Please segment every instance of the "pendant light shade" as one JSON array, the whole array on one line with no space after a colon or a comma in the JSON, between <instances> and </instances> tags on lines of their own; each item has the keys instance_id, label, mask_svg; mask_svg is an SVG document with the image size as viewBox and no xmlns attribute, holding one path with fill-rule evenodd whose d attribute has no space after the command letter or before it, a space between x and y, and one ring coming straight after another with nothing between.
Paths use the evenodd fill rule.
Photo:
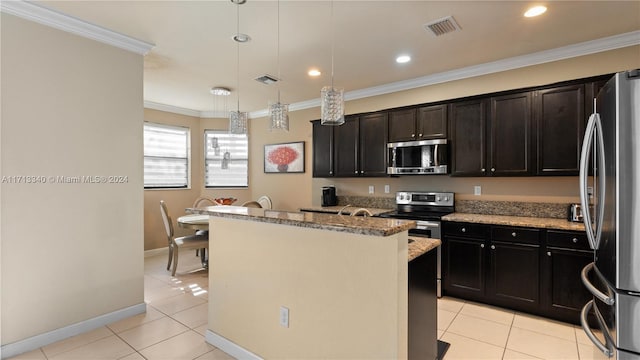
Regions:
<instances>
[{"instance_id":1,"label":"pendant light shade","mask_svg":"<svg viewBox=\"0 0 640 360\"><path fill-rule=\"evenodd\" d=\"M331 62L331 86L326 86L321 89L321 125L331 125L335 126L344 124L345 121L344 116L344 89L334 87L334 52L335 24L332 27ZM331 20L333 23L333 1L331 1Z\"/></svg>"},{"instance_id":2,"label":"pendant light shade","mask_svg":"<svg viewBox=\"0 0 640 360\"><path fill-rule=\"evenodd\" d=\"M269 131L280 130L289 131L289 127L288 104L282 104L280 101L280 82L278 82L278 88L277 92L278 96L277 103L273 103L269 105L269 114L270 118L269 127ZM278 74L278 78L281 79L280 68L280 0L277 3L277 52Z\"/></svg>"},{"instance_id":3,"label":"pendant light shade","mask_svg":"<svg viewBox=\"0 0 640 360\"><path fill-rule=\"evenodd\" d=\"M242 1L238 0L232 0L233 4L237 4L237 29L236 36L232 37L237 44L237 111L231 111L229 114L229 132L233 134L246 134L248 129L248 112L240 112L240 43L242 42L239 29L240 27L240 14L239 7L246 2L246 0ZM249 37L245 35L248 40Z\"/></svg>"},{"instance_id":4,"label":"pendant light shade","mask_svg":"<svg viewBox=\"0 0 640 360\"><path fill-rule=\"evenodd\" d=\"M270 105L269 106L270 121L269 128L271 130L281 130L288 131L289 127L288 104L283 104L278 102Z\"/></svg>"},{"instance_id":5,"label":"pendant light shade","mask_svg":"<svg viewBox=\"0 0 640 360\"><path fill-rule=\"evenodd\" d=\"M229 114L229 132L233 134L246 134L248 127L248 112L232 111Z\"/></svg>"},{"instance_id":6,"label":"pendant light shade","mask_svg":"<svg viewBox=\"0 0 640 360\"><path fill-rule=\"evenodd\" d=\"M321 125L341 125L345 123L344 112L344 90L341 88L336 88L332 86L324 86L321 91Z\"/></svg>"}]
</instances>

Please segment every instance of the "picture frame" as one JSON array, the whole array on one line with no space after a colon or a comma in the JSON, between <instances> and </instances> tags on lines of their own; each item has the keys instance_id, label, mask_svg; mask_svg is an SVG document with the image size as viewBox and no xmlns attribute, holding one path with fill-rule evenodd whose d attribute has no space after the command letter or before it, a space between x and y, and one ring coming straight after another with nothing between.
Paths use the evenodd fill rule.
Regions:
<instances>
[{"instance_id":1,"label":"picture frame","mask_svg":"<svg viewBox=\"0 0 640 360\"><path fill-rule=\"evenodd\" d=\"M299 142L294 142L274 144L269 144L264 146L264 173L305 173L305 144L304 140Z\"/></svg>"}]
</instances>

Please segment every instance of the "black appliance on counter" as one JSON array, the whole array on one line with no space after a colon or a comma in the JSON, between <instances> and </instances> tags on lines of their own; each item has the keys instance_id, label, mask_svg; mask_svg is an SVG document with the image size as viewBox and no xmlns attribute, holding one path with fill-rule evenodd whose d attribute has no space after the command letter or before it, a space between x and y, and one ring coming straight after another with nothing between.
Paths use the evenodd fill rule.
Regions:
<instances>
[{"instance_id":1,"label":"black appliance on counter","mask_svg":"<svg viewBox=\"0 0 640 360\"><path fill-rule=\"evenodd\" d=\"M322 189L321 206L336 206L338 202L337 201L336 190L334 186L323 186Z\"/></svg>"},{"instance_id":2,"label":"black appliance on counter","mask_svg":"<svg viewBox=\"0 0 640 360\"><path fill-rule=\"evenodd\" d=\"M396 210L392 212L381 214L380 217L413 220L417 222L417 227L413 229L409 230L409 237L424 237L441 239L441 217L454 212L454 193L450 192L418 192L402 191L396 193ZM437 296L441 298L441 247L437 248Z\"/></svg>"}]
</instances>

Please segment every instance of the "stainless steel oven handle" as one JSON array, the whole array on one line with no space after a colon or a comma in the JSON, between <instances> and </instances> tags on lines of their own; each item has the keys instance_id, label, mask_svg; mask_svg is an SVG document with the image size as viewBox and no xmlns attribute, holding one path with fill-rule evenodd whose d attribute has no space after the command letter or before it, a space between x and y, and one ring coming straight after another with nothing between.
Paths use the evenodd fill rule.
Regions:
<instances>
[{"instance_id":1,"label":"stainless steel oven handle","mask_svg":"<svg viewBox=\"0 0 640 360\"><path fill-rule=\"evenodd\" d=\"M615 298L612 297L603 293L599 290L589 281L588 276L589 272L594 269L595 264L593 262L588 264L582 269L581 274L581 279L585 287L597 298L601 301L610 306L615 303ZM596 276L600 276L596 270Z\"/></svg>"},{"instance_id":2,"label":"stainless steel oven handle","mask_svg":"<svg viewBox=\"0 0 640 360\"><path fill-rule=\"evenodd\" d=\"M588 313L592 310L594 304L594 300L590 300L582 309L580 316L581 327L587 336L596 347L608 357L613 357L613 351L606 345L610 345L608 343L604 344L597 338L591 329L588 324L587 317ZM600 328L604 330L604 325L601 320L600 316L596 316ZM608 339L606 335L604 339Z\"/></svg>"}]
</instances>

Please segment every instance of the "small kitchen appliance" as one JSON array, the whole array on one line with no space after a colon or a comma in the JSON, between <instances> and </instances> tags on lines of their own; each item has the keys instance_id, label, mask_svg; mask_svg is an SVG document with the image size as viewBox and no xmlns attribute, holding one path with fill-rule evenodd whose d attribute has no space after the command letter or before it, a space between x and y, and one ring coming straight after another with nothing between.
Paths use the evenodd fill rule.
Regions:
<instances>
[{"instance_id":1,"label":"small kitchen appliance","mask_svg":"<svg viewBox=\"0 0 640 360\"><path fill-rule=\"evenodd\" d=\"M396 192L396 211L381 214L380 217L392 218L416 221L416 228L409 230L409 238L416 237L424 237L441 239L441 217L454 212L454 193L450 192L438 192L424 191L420 192L406 191ZM437 247L437 296L441 298L441 247Z\"/></svg>"},{"instance_id":2,"label":"small kitchen appliance","mask_svg":"<svg viewBox=\"0 0 640 360\"><path fill-rule=\"evenodd\" d=\"M336 190L334 186L323 186L322 189L321 205L324 207L325 206L333 206L337 205L337 201Z\"/></svg>"}]
</instances>

